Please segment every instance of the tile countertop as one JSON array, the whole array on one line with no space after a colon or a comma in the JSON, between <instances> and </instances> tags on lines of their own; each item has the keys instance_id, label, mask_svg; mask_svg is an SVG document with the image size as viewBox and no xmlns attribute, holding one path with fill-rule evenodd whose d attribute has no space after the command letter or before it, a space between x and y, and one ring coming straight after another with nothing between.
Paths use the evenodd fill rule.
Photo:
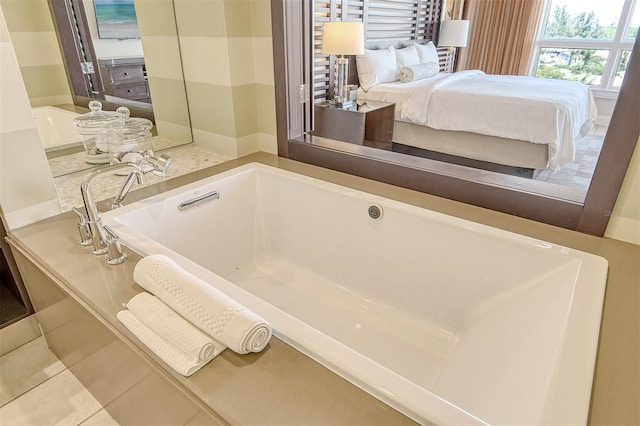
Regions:
<instances>
[{"instance_id":1,"label":"tile countertop","mask_svg":"<svg viewBox=\"0 0 640 426\"><path fill-rule=\"evenodd\" d=\"M247 163L256 161L414 205L603 256L609 261L609 272L589 420L589 424L637 424L640 417L637 402L640 398L638 382L640 327L638 304L640 296L640 246L610 239L594 237L512 216L292 161L263 153L257 153L132 191L127 200L132 202ZM367 394L317 363L274 337L266 350L259 354L239 355L227 350L188 379L176 374L145 348L141 349L148 359L161 368L169 379L184 386L187 392L200 399L231 424L252 424L271 425L294 424L351 425L362 424L412 424L410 420ZM128 250L130 258L125 264L112 267L107 266L102 258L91 256L86 249L78 246L75 214L68 212L10 232L10 241L50 273L58 284L124 339L134 343L135 339L117 320L116 314L131 297L142 290L132 279L133 269L140 256ZM108 207L108 202L102 202L100 208Z\"/></svg>"}]
</instances>

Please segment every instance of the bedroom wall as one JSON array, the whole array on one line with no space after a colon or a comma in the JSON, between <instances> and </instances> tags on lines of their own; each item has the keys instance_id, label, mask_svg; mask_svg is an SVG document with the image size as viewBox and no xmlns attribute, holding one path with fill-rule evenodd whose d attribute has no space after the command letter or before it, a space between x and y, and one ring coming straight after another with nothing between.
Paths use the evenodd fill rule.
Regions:
<instances>
[{"instance_id":1,"label":"bedroom wall","mask_svg":"<svg viewBox=\"0 0 640 426\"><path fill-rule=\"evenodd\" d=\"M594 123L597 125L604 126L608 126L615 107L616 102L616 98L610 98L598 97L596 93L594 98L598 114L598 116Z\"/></svg>"},{"instance_id":2,"label":"bedroom wall","mask_svg":"<svg viewBox=\"0 0 640 426\"><path fill-rule=\"evenodd\" d=\"M194 140L196 144L209 146L222 153L236 157L260 150L277 154L275 107L275 92L273 71L270 0L175 0L176 15Z\"/></svg>"}]
</instances>

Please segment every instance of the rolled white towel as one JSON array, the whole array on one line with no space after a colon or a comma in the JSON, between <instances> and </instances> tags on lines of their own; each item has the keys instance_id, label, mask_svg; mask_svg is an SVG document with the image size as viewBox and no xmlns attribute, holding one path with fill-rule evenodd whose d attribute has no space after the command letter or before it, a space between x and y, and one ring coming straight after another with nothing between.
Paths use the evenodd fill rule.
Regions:
<instances>
[{"instance_id":1,"label":"rolled white towel","mask_svg":"<svg viewBox=\"0 0 640 426\"><path fill-rule=\"evenodd\" d=\"M239 354L262 351L270 340L272 333L270 325L261 317L224 294L208 283L184 270L171 259L163 255L150 255L140 260L134 270L134 281L153 294L186 319L219 342Z\"/></svg>"},{"instance_id":2,"label":"rolled white towel","mask_svg":"<svg viewBox=\"0 0 640 426\"><path fill-rule=\"evenodd\" d=\"M224 345L216 341L179 315L160 300L149 293L142 292L132 298L127 304L129 311L141 322L158 335L190 357L203 361L215 357L225 349Z\"/></svg>"},{"instance_id":3,"label":"rolled white towel","mask_svg":"<svg viewBox=\"0 0 640 426\"><path fill-rule=\"evenodd\" d=\"M194 373L207 363L211 359L199 360L188 356L154 332L140 321L128 310L119 311L117 315L118 320L140 340L145 345L163 361L180 374L188 377Z\"/></svg>"}]
</instances>

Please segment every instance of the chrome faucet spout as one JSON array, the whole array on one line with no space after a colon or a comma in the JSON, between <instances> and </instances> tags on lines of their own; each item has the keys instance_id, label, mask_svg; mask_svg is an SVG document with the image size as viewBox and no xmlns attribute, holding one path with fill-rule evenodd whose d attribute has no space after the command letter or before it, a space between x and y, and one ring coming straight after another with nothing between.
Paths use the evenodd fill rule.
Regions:
<instances>
[{"instance_id":1,"label":"chrome faucet spout","mask_svg":"<svg viewBox=\"0 0 640 426\"><path fill-rule=\"evenodd\" d=\"M134 163L122 163L99 169L88 174L84 178L81 184L81 193L88 218L88 223L90 227L93 246L93 254L97 255L107 253L108 249L107 244L108 239L101 221L100 214L95 199L92 188L94 180L99 176L130 172L129 177L121 189L121 193L128 184L125 193L133 184L134 176L141 185L145 180L144 171L140 166Z\"/></svg>"}]
</instances>

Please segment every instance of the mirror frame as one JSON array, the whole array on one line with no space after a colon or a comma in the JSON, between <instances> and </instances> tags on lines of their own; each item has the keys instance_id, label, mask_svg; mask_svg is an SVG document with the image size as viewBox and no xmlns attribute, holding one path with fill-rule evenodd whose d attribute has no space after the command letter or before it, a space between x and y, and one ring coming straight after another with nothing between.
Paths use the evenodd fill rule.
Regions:
<instances>
[{"instance_id":1,"label":"mirror frame","mask_svg":"<svg viewBox=\"0 0 640 426\"><path fill-rule=\"evenodd\" d=\"M102 104L104 110L114 110L120 106L127 106L131 112L133 116L145 118L155 123L152 104L145 104L121 98L110 98L105 95L90 96L86 85L86 78L81 69L76 36L73 31L78 31L83 39L91 39L88 22L83 17L87 14L82 0L68 0L64 1L48 0L49 7L58 39L58 43L60 48L74 105L87 108L90 101L99 100ZM85 54L94 62L95 74L89 76L99 90L103 90L97 63L97 57L91 43L89 49L84 47ZM71 4L78 13L76 17L78 28L72 27L69 21L70 8Z\"/></svg>"},{"instance_id":2,"label":"mirror frame","mask_svg":"<svg viewBox=\"0 0 640 426\"><path fill-rule=\"evenodd\" d=\"M278 152L279 156L450 199L596 236L603 236L640 134L640 61L640 33L636 38L625 77L621 87L589 189L583 203L555 198L532 192L536 185L523 179L518 189L506 186L506 181L496 174L469 169L425 159L410 159L401 154L325 139L304 134L305 111L299 98L312 48L304 45L304 29L308 27L306 7L310 7L310 1L287 0L271 0ZM450 173L454 169L462 172L462 176Z\"/></svg>"}]
</instances>

